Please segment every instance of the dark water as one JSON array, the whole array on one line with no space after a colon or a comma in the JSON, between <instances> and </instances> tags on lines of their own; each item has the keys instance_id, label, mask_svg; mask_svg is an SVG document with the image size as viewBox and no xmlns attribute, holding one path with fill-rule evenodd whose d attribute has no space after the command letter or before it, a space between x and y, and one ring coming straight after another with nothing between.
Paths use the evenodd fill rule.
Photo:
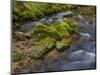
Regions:
<instances>
[{"instance_id":1,"label":"dark water","mask_svg":"<svg viewBox=\"0 0 100 75\"><path fill-rule=\"evenodd\" d=\"M41 64L43 65L39 66L38 66L36 70L32 70L32 69L27 70L29 72L40 72L51 71L72 70L76 70L91 69L95 69L96 67L96 28L95 17L89 18L89 19L84 16L83 16L79 14L77 18L78 18L78 21L77 21L80 28L80 38L76 43L71 45L70 48L68 48L60 55L54 58L51 58L45 57ZM67 14L67 15L72 13L74 12L68 11L60 13L59 13L56 15L54 15L48 18L42 18L41 20L34 22L27 23L21 26L21 30L23 31L27 31L29 29L33 28L36 24L36 23L40 22L45 23L49 23L54 21L58 21L64 18L65 15ZM24 72L25 74L26 70Z\"/></svg>"}]
</instances>

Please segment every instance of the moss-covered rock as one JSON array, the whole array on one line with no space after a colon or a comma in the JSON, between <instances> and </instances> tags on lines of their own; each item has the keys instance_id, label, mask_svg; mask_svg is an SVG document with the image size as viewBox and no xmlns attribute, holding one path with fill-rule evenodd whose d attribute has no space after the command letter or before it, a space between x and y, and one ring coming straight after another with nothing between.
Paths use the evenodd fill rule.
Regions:
<instances>
[{"instance_id":1,"label":"moss-covered rock","mask_svg":"<svg viewBox=\"0 0 100 75\"><path fill-rule=\"evenodd\" d=\"M30 35L34 36L32 37L38 39L39 40L43 39L43 38L48 36L53 38L57 40L61 40L64 36L65 37L71 36L69 35L77 31L78 27L76 23L77 22L74 22L70 20L67 21L67 19L63 19L65 20L61 20L60 22L52 23L51 23L48 25L49 24L45 25L40 23L36 25L36 27L31 30Z\"/></svg>"},{"instance_id":2,"label":"moss-covered rock","mask_svg":"<svg viewBox=\"0 0 100 75\"><path fill-rule=\"evenodd\" d=\"M72 29L67 22L61 21L60 22L56 27L56 29L60 34L60 36L65 37L65 36L69 36L71 31L72 31Z\"/></svg>"},{"instance_id":3,"label":"moss-covered rock","mask_svg":"<svg viewBox=\"0 0 100 75\"><path fill-rule=\"evenodd\" d=\"M32 51L31 55L32 53L32 58L36 58L35 59L43 57L44 54L54 47L55 41L56 40L50 37L47 37L38 42L35 43L37 44L30 49Z\"/></svg>"},{"instance_id":4,"label":"moss-covered rock","mask_svg":"<svg viewBox=\"0 0 100 75\"><path fill-rule=\"evenodd\" d=\"M68 20L66 19L62 20L60 22L52 23L48 25L49 24L45 25L40 23L36 25L36 27L32 29L33 30L29 32L30 34L33 38L34 39L36 40L35 46L36 45L33 49L34 53L33 51L33 57L35 58L39 58L43 56L43 54L49 50L50 50L51 46L54 46L55 45L58 51L59 49L59 51L62 50L70 45L71 45L71 44L73 40L73 38L72 37L67 39L68 40L64 40L64 38L69 37L70 37L70 35L74 33L75 31L76 33L77 24L74 22L70 20L66 21ZM55 42L57 43L54 43Z\"/></svg>"},{"instance_id":5,"label":"moss-covered rock","mask_svg":"<svg viewBox=\"0 0 100 75\"><path fill-rule=\"evenodd\" d=\"M25 57L30 57L36 59L43 57L45 53L49 51L50 49L51 51L53 47L56 47L58 51L65 49L67 47L72 44L73 40L72 36L71 38L70 36L74 33L75 33L76 30L73 28L77 28L77 25L72 22L74 21L68 21L67 23L66 19L62 20L60 22L52 23L48 25L49 24L45 25L40 23L35 26L31 31L26 34L25 34L21 32L16 32L17 37L21 40L24 40L22 39L30 36L33 41L33 43L34 45L24 53ZM67 38L65 41L64 38Z\"/></svg>"},{"instance_id":6,"label":"moss-covered rock","mask_svg":"<svg viewBox=\"0 0 100 75\"><path fill-rule=\"evenodd\" d=\"M64 41L57 41L55 45L58 52L59 51L63 51L66 47L70 47L69 46L68 44L63 42Z\"/></svg>"},{"instance_id":7,"label":"moss-covered rock","mask_svg":"<svg viewBox=\"0 0 100 75\"><path fill-rule=\"evenodd\" d=\"M39 24L32 30L31 34L32 36L37 38L40 39L41 39L48 36L56 39L57 40L62 39L62 37L58 31L54 28L43 24Z\"/></svg>"},{"instance_id":8,"label":"moss-covered rock","mask_svg":"<svg viewBox=\"0 0 100 75\"><path fill-rule=\"evenodd\" d=\"M75 43L79 38L79 35L78 34L74 34L66 38L64 38L60 41L56 41L56 44L55 44L57 51L63 51L67 48L69 48L71 44Z\"/></svg>"}]
</instances>

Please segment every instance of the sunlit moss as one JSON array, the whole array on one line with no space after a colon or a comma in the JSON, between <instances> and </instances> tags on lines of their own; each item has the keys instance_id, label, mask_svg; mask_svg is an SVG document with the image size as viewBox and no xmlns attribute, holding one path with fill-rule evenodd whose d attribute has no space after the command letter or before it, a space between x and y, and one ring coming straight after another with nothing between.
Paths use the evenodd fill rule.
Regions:
<instances>
[{"instance_id":1,"label":"sunlit moss","mask_svg":"<svg viewBox=\"0 0 100 75\"><path fill-rule=\"evenodd\" d=\"M38 24L33 30L32 34L30 34L34 36L33 37L37 36L35 37L39 38L46 37L47 36L52 37L58 40L62 38L62 37L58 31L56 29L46 25L42 24Z\"/></svg>"},{"instance_id":2,"label":"sunlit moss","mask_svg":"<svg viewBox=\"0 0 100 75\"><path fill-rule=\"evenodd\" d=\"M73 20L66 21L66 19L62 20L59 22L49 24L51 25L46 24L48 25L44 24L42 24L40 23L33 28L29 33L31 35L35 38L37 39L41 39L39 40L43 39L43 38L48 36L53 38L57 40L61 40L63 37L67 37L76 32L77 30L78 32L78 28L77 23L72 21Z\"/></svg>"}]
</instances>

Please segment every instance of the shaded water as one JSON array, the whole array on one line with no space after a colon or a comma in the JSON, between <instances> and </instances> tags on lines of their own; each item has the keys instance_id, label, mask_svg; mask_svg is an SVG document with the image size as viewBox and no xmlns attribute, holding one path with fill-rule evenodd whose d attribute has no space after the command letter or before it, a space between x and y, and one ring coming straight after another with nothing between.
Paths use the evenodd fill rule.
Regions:
<instances>
[{"instance_id":1,"label":"shaded water","mask_svg":"<svg viewBox=\"0 0 100 75\"><path fill-rule=\"evenodd\" d=\"M35 67L35 69L31 67L28 66L28 69L22 69L21 73L33 72L37 72L54 71L71 70L91 69L95 69L96 67L96 26L95 19L96 21L95 17L89 18L85 17L88 15L84 16L81 16L83 15L78 14L78 20L75 19L77 18L74 18L74 20L78 22L78 24L80 28L80 39L75 43L70 46L70 48L66 48L65 51L61 52L60 53L55 50L52 51L53 55L53 56L49 54L47 55L49 56L47 56L42 59L37 61L39 63L38 66ZM70 11L65 11L67 12L62 12L47 18L42 18L41 20L34 22L26 23L23 25L22 25L20 30L22 31L26 31L31 29L32 28L36 25L36 23L40 22L45 23L49 23L54 21L58 21L64 18L64 16L74 13ZM71 18L73 19L73 17Z\"/></svg>"}]
</instances>

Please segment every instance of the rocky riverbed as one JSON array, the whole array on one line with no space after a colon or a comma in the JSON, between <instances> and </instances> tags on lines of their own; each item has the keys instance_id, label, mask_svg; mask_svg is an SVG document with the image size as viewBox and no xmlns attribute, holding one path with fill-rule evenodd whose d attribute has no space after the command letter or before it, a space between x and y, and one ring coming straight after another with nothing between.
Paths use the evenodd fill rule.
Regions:
<instances>
[{"instance_id":1,"label":"rocky riverbed","mask_svg":"<svg viewBox=\"0 0 100 75\"><path fill-rule=\"evenodd\" d=\"M63 19L67 17L69 19L71 19L77 22L80 29L78 35L76 34L74 34L71 36L74 41L71 45L63 50L60 50L60 51L55 48L53 48L50 52L46 54L40 59L32 59L28 57L30 56L25 57L21 57L20 61L14 62L12 64L12 71L15 73L29 73L34 72L32 73L39 72L46 72L59 71L78 70L95 69L96 67L96 18L93 16L92 10L93 9L88 9L88 7L83 7L81 8L85 10L80 10L83 12L90 11L90 14L92 14L92 15L88 15L87 13L79 14L77 14L77 16L72 15L76 12L72 11L66 11L56 14L53 15L47 18L42 18L41 20L33 22L31 22L23 24L19 30L23 32L29 31L30 30L35 27L35 25L39 22L46 24L58 21L58 22ZM22 50L24 52L28 50L33 45L32 40L25 39L23 42L23 40L18 42L13 42L12 51L17 50ZM24 35L27 36L29 35ZM81 9L80 7L79 9ZM87 9L89 10L86 10Z\"/></svg>"}]
</instances>

